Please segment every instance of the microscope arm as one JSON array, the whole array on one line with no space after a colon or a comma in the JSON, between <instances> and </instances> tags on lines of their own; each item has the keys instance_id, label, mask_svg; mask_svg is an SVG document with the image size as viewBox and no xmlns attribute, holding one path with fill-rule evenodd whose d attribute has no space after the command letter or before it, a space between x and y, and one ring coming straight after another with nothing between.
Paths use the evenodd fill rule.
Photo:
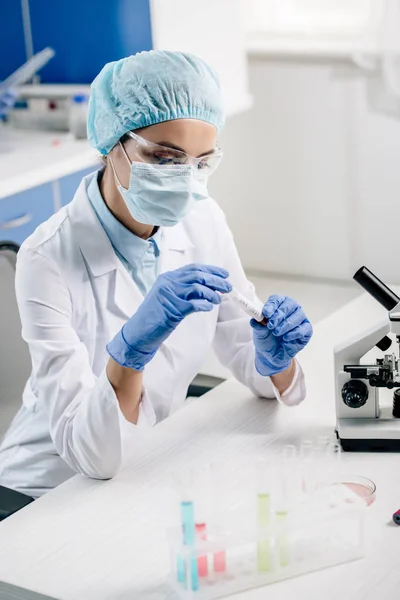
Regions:
<instances>
[{"instance_id":1,"label":"microscope arm","mask_svg":"<svg viewBox=\"0 0 400 600\"><path fill-rule=\"evenodd\" d=\"M360 364L360 359L375 346L390 332L390 324L387 317L381 323L376 325L369 330L361 332L346 342L336 347L334 351L335 369L335 373L342 370L344 365L356 365Z\"/></svg>"}]
</instances>

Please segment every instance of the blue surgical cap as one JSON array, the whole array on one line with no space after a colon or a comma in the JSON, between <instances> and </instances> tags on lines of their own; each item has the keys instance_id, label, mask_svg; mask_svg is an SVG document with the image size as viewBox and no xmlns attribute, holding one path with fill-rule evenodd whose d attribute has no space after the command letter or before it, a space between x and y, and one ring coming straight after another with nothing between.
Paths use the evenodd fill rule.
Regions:
<instances>
[{"instance_id":1,"label":"blue surgical cap","mask_svg":"<svg viewBox=\"0 0 400 600\"><path fill-rule=\"evenodd\" d=\"M223 127L224 119L218 76L203 60L193 55L180 52L164 51L150 51L140 53L105 65L92 84L89 103L87 128L89 143L103 154L107 154L127 131L142 128L166 121L186 118L203 120L215 126L219 130Z\"/></svg>"}]
</instances>

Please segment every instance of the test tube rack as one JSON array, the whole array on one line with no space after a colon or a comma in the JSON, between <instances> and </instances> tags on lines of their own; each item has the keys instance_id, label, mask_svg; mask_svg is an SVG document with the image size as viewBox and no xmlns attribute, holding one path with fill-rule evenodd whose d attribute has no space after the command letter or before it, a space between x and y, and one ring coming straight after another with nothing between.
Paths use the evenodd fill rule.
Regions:
<instances>
[{"instance_id":1,"label":"test tube rack","mask_svg":"<svg viewBox=\"0 0 400 600\"><path fill-rule=\"evenodd\" d=\"M295 493L290 489L291 502L282 499L281 493L274 494L270 489L267 494L261 484L249 491L242 507L241 517L220 519L222 512L218 510L218 517L210 513L204 518L204 497L201 501L201 522L197 519L195 493L192 501L183 503L189 508L190 516L183 519L183 526L170 529L168 533L171 555L171 571L170 584L180 600L212 600L358 559L364 555L364 545L363 541L365 502L344 485L336 483L327 486L326 478L320 486L314 479L312 490L304 490L301 477L297 477L300 486ZM233 487L220 503L224 512L224 501L238 504ZM304 464L289 461L291 467L290 472L299 474ZM210 491L210 497L215 499L219 489ZM231 507L227 505L225 512L227 516ZM287 471L287 462L282 468ZM306 472L310 471L310 460Z\"/></svg>"}]
</instances>

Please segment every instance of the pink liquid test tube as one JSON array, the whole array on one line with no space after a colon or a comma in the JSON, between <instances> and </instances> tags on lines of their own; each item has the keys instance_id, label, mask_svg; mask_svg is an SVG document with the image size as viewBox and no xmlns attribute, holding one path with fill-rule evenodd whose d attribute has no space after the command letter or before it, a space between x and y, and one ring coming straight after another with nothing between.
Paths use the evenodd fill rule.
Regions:
<instances>
[{"instance_id":1,"label":"pink liquid test tube","mask_svg":"<svg viewBox=\"0 0 400 600\"><path fill-rule=\"evenodd\" d=\"M226 570L226 555L225 551L221 551L219 552L215 552L213 556L213 563L214 571L218 573L225 572Z\"/></svg>"},{"instance_id":2,"label":"pink liquid test tube","mask_svg":"<svg viewBox=\"0 0 400 600\"><path fill-rule=\"evenodd\" d=\"M227 528L229 511L226 507L229 507L230 494L233 471L233 466L230 470L226 464L216 462L211 464L211 470L212 492L211 496L212 500L211 523L210 526L212 530L217 532L217 536ZM212 566L214 574L218 574L225 573L227 569L226 550L213 551L213 561Z\"/></svg>"},{"instance_id":3,"label":"pink liquid test tube","mask_svg":"<svg viewBox=\"0 0 400 600\"><path fill-rule=\"evenodd\" d=\"M198 566L198 573L199 577L208 577L208 558L206 554L205 556L201 556L197 558ZM198 537L202 540L206 540L206 523L196 524L196 533Z\"/></svg>"}]
</instances>

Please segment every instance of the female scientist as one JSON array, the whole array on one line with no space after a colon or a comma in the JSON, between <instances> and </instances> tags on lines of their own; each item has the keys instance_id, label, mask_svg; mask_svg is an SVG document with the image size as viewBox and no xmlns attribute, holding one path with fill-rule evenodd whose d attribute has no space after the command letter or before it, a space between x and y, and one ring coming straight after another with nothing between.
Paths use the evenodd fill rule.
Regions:
<instances>
[{"instance_id":1,"label":"female scientist","mask_svg":"<svg viewBox=\"0 0 400 600\"><path fill-rule=\"evenodd\" d=\"M88 113L88 141L103 154L105 167L83 179L71 203L45 222L23 243L18 256L16 287L24 338L29 345L33 370L23 393L23 405L6 434L0 453L0 484L37 498L78 472L93 478L111 478L118 472L139 428L150 427L183 406L188 388L213 346L221 362L256 395L280 400L287 405L297 405L305 396L304 376L294 357L310 340L313 330L301 307L287 297L272 296L263 308L267 326L249 320L228 294L233 286L251 301L257 301L253 287L247 280L222 210L208 195L207 181L222 157L216 138L224 122L219 86L215 73L200 58L177 52L150 51L107 64L93 82Z\"/></svg>"}]
</instances>

